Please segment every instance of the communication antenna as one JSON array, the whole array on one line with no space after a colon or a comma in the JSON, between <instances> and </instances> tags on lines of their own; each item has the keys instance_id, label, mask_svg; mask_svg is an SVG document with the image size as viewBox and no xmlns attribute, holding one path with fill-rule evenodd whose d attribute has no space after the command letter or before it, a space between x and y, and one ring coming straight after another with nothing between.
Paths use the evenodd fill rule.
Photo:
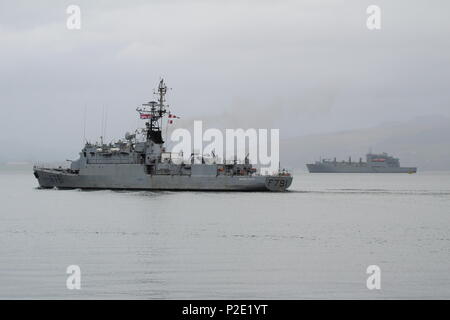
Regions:
<instances>
[{"instance_id":1,"label":"communication antenna","mask_svg":"<svg viewBox=\"0 0 450 320\"><path fill-rule=\"evenodd\" d=\"M86 139L86 128L87 112L87 104L85 104L84 113L84 121L83 136L84 142L83 140L84 144L87 140Z\"/></svg>"},{"instance_id":2,"label":"communication antenna","mask_svg":"<svg viewBox=\"0 0 450 320\"><path fill-rule=\"evenodd\" d=\"M157 97L157 101L151 101L147 103L142 104L142 106L135 109L140 115L140 119L147 119L146 126L147 140L151 140L157 144L163 144L164 142L162 135L164 115L168 112L167 109L168 105L165 104L165 96L167 91L167 87L165 84L163 79L161 79L157 89L154 93Z\"/></svg>"},{"instance_id":3,"label":"communication antenna","mask_svg":"<svg viewBox=\"0 0 450 320\"><path fill-rule=\"evenodd\" d=\"M104 120L104 109L105 109L103 105L102 107L101 122L101 127L100 142L102 146L103 144L103 136Z\"/></svg>"},{"instance_id":4,"label":"communication antenna","mask_svg":"<svg viewBox=\"0 0 450 320\"><path fill-rule=\"evenodd\" d=\"M102 112L101 129L101 137L100 135L101 141L102 146L103 144L103 138L107 137L106 136L107 118L107 107L103 106L102 108Z\"/></svg>"},{"instance_id":5,"label":"communication antenna","mask_svg":"<svg viewBox=\"0 0 450 320\"><path fill-rule=\"evenodd\" d=\"M104 127L103 137L106 139L106 134L107 124L108 110L108 106L106 106L105 112Z\"/></svg>"}]
</instances>

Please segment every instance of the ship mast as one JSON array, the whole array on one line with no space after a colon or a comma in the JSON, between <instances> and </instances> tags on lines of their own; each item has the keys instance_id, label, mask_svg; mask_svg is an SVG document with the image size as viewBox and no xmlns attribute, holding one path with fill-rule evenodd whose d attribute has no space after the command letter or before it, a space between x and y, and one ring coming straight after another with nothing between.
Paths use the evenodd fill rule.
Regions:
<instances>
[{"instance_id":1,"label":"ship mast","mask_svg":"<svg viewBox=\"0 0 450 320\"><path fill-rule=\"evenodd\" d=\"M169 107L165 103L165 96L167 92L167 87L165 84L163 79L161 79L158 86L158 91L153 93L158 96L158 101L151 101L147 103L142 104L142 107L139 107L136 109L140 115L140 119L147 119L147 122L145 123L146 129L146 135L147 141L151 141L157 144L163 144L164 142L162 136L162 120L164 116L167 112L166 108Z\"/></svg>"}]
</instances>

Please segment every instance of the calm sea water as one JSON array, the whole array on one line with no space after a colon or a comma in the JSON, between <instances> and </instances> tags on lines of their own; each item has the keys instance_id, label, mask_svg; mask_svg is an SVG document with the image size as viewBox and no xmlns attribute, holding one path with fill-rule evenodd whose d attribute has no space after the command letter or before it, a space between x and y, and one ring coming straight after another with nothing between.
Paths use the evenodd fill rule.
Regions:
<instances>
[{"instance_id":1,"label":"calm sea water","mask_svg":"<svg viewBox=\"0 0 450 320\"><path fill-rule=\"evenodd\" d=\"M21 298L96 299L102 298L163 299L180 298L225 299L269 298L273 299L346 298L450 298L450 172L419 173L415 175L387 174L313 174L298 172L289 193L136 192L61 190L39 190L30 168L25 166L5 166L0 169L0 298ZM66 267L77 264L81 269L81 290L67 290L66 285ZM381 290L368 290L366 286L366 267L377 264L381 269Z\"/></svg>"}]
</instances>

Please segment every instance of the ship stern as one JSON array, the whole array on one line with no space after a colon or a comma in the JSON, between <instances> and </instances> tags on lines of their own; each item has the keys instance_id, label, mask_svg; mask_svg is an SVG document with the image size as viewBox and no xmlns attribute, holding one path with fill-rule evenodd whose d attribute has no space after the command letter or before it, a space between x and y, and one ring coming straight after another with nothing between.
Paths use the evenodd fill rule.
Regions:
<instances>
[{"instance_id":1,"label":"ship stern","mask_svg":"<svg viewBox=\"0 0 450 320\"><path fill-rule=\"evenodd\" d=\"M279 192L283 192L287 190L290 186L292 184L293 178L291 175L280 175L278 176L270 176L266 177L265 182L265 187L270 191Z\"/></svg>"}]
</instances>

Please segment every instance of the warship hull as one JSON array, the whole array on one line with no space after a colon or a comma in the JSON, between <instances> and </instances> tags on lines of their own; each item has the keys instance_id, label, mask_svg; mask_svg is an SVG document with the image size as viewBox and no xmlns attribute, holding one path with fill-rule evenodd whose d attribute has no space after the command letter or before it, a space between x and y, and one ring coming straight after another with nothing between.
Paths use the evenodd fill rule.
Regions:
<instances>
[{"instance_id":1,"label":"warship hull","mask_svg":"<svg viewBox=\"0 0 450 320\"><path fill-rule=\"evenodd\" d=\"M320 164L307 164L307 167L310 173L416 173L418 168L412 167L380 167L370 166L346 165Z\"/></svg>"},{"instance_id":2,"label":"warship hull","mask_svg":"<svg viewBox=\"0 0 450 320\"><path fill-rule=\"evenodd\" d=\"M257 175L249 176L203 175L152 175L146 174L144 168L139 165L124 165L118 165L104 166L101 170L97 169L95 174L84 174L74 173L69 170L61 169L35 168L34 173L41 188L76 189L106 189L129 190L157 190L222 191L285 191L292 183L292 176L263 176Z\"/></svg>"}]
</instances>

